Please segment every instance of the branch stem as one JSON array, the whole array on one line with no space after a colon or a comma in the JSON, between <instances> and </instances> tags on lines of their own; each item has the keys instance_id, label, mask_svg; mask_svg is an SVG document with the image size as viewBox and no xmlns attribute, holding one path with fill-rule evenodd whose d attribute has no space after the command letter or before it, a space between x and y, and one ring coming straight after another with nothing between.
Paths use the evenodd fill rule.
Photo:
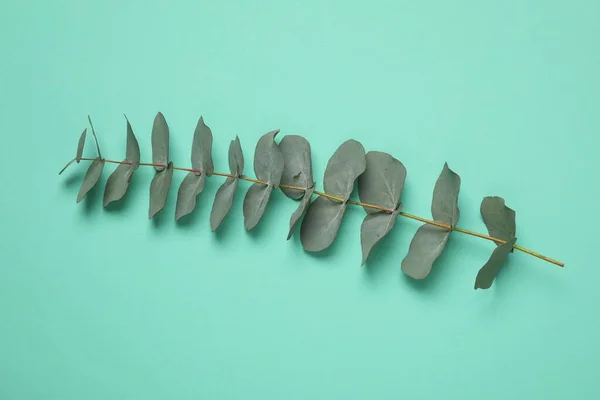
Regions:
<instances>
[{"instance_id":1,"label":"branch stem","mask_svg":"<svg viewBox=\"0 0 600 400\"><path fill-rule=\"evenodd\" d=\"M427 224L439 227L450 231L454 231L502 244L507 242L501 239L443 223L413 215L402 211L398 215ZM564 267L564 263L537 253L521 246L514 244L513 248L530 255L551 263L560 267ZM391 213L395 210L376 205L353 200L347 200L348 205L349 204L375 209L384 212ZM344 198L315 190L313 194L324 197L337 202L342 202L346 201ZM252 178L244 175L241 175L236 178L250 182L267 185L267 182ZM279 188L285 188L304 192L308 188L283 184L279 184ZM197 173L201 173L203 171L193 169L173 166L173 170L178 170ZM213 175L221 176L231 178L235 178L237 175L219 172L213 172ZM132 164L128 161L120 161L103 159L104 162L118 164ZM167 165L150 163L140 163L140 166L167 167ZM96 158L83 158L82 156L81 160L90 161L96 160Z\"/></svg>"}]
</instances>

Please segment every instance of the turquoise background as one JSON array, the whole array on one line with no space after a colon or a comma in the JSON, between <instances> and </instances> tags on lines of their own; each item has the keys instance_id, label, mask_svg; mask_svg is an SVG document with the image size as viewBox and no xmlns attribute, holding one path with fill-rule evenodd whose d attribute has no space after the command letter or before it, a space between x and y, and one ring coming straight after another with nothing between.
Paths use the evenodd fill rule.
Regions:
<instances>
[{"instance_id":1,"label":"turquoise background","mask_svg":"<svg viewBox=\"0 0 600 400\"><path fill-rule=\"evenodd\" d=\"M598 206L600 51L599 1L584 1L226 1L24 1L5 4L1 11L0 122L2 165L0 289L0 399L385 399L598 399L599 321ZM355 138L368 150L387 151L402 161L409 172L402 199L405 211L429 218L432 188L445 160L462 177L459 226L485 233L478 206L485 195L500 195L516 210L518 243L566 263L563 269L516 251L490 291L473 290L475 276L494 248L493 243L456 233L427 281L411 282L399 269L419 222L401 219L377 249L368 266L360 267L360 225L365 213L358 206L349 208L334 246L322 256L304 253L298 235L286 242L289 217L298 204L275 192L260 225L252 232L244 231L241 206L248 182L241 184L232 210L218 235L209 230L209 216L214 195L223 178L211 178L193 215L184 224L173 221L176 193L184 173L176 173L166 207L156 220L147 220L148 190L153 171L141 167L120 207L102 208L103 185L115 165L108 165L97 188L80 204L74 203L87 163L72 166L61 177L56 174L75 153L78 138L91 114L106 158L124 158L126 112L140 143L143 161L151 160L150 130L157 111L163 112L171 129L171 155L176 165L187 166L195 122L202 114L215 135L213 151L217 171L226 171L228 142L239 134L246 159L246 173L251 174L254 146L261 135L272 129L305 136L313 147L314 175L319 189L327 160L344 140ZM84 155L96 156L89 136Z\"/></svg>"}]
</instances>

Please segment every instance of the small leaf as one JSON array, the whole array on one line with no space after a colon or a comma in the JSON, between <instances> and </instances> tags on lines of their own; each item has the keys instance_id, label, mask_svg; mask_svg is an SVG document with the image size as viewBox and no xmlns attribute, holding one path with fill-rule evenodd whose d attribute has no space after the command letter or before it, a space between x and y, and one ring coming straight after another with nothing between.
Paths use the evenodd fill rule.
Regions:
<instances>
[{"instance_id":1,"label":"small leaf","mask_svg":"<svg viewBox=\"0 0 600 400\"><path fill-rule=\"evenodd\" d=\"M238 136L236 136L235 140L231 141L228 153L228 158L229 166L231 174L239 176L242 175L244 167L244 159L243 154Z\"/></svg>"},{"instance_id":2,"label":"small leaf","mask_svg":"<svg viewBox=\"0 0 600 400\"><path fill-rule=\"evenodd\" d=\"M396 219L401 209L397 209L394 213L387 213L379 212L374 214L370 214L365 217L361 226L361 236L362 258L361 265L364 265L371 251L381 239L387 235L391 231L395 224Z\"/></svg>"},{"instance_id":3,"label":"small leaf","mask_svg":"<svg viewBox=\"0 0 600 400\"><path fill-rule=\"evenodd\" d=\"M355 180L365 171L366 167L365 151L362 145L357 141L350 139L345 142L340 146L329 160L326 169L324 176L324 188L326 193L345 199L349 197L353 190Z\"/></svg>"},{"instance_id":4,"label":"small leaf","mask_svg":"<svg viewBox=\"0 0 600 400\"><path fill-rule=\"evenodd\" d=\"M162 210L165 204L170 186L172 181L173 171L173 166L172 162L169 162L166 169L162 171L157 171L151 183L150 192L149 219L153 218L158 212Z\"/></svg>"},{"instance_id":5,"label":"small leaf","mask_svg":"<svg viewBox=\"0 0 600 400\"><path fill-rule=\"evenodd\" d=\"M371 151L366 154L366 171L358 177L358 190L360 202L376 205L390 209L396 209L399 204L402 191L406 177L406 170L404 166L401 162L390 155L383 152ZM368 214L379 212L379 210L367 207L363 207Z\"/></svg>"},{"instance_id":6,"label":"small leaf","mask_svg":"<svg viewBox=\"0 0 600 400\"><path fill-rule=\"evenodd\" d=\"M279 133L279 130L274 130L263 135L259 140L255 149L254 160L254 170L257 178L262 181L270 183L272 187L276 188L279 186L283 172L284 164L284 159L281 150L274 140L276 135Z\"/></svg>"},{"instance_id":7,"label":"small leaf","mask_svg":"<svg viewBox=\"0 0 600 400\"><path fill-rule=\"evenodd\" d=\"M450 231L444 229L433 225L423 224L417 231L411 242L407 256L402 260L401 268L404 273L414 279L425 279L430 273L435 262L444 249L450 235Z\"/></svg>"},{"instance_id":8,"label":"small leaf","mask_svg":"<svg viewBox=\"0 0 600 400\"><path fill-rule=\"evenodd\" d=\"M287 239L288 241L292 236L295 230L298 223L307 210L310 206L312 197L314 190L314 186L306 190L302 199L296 210L292 215L290 219L290 227Z\"/></svg>"},{"instance_id":9,"label":"small leaf","mask_svg":"<svg viewBox=\"0 0 600 400\"><path fill-rule=\"evenodd\" d=\"M516 241L515 237L495 248L489 259L483 267L479 271L476 278L474 289L487 289L491 287L494 280L506 260L511 252Z\"/></svg>"},{"instance_id":10,"label":"small leaf","mask_svg":"<svg viewBox=\"0 0 600 400\"><path fill-rule=\"evenodd\" d=\"M480 211L485 223L490 236L498 238L507 241L515 237L516 232L515 211L505 205L505 201L503 198L494 196L488 196L483 199L481 204ZM499 247L502 243L496 243Z\"/></svg>"},{"instance_id":11,"label":"small leaf","mask_svg":"<svg viewBox=\"0 0 600 400\"><path fill-rule=\"evenodd\" d=\"M96 133L91 120L91 118L88 114L88 120L90 124L95 141L97 149L98 154L98 158L102 159L103 158L101 154L99 145Z\"/></svg>"},{"instance_id":12,"label":"small leaf","mask_svg":"<svg viewBox=\"0 0 600 400\"><path fill-rule=\"evenodd\" d=\"M162 166L155 166L156 171L163 171L168 162L169 152L169 128L163 114L160 111L156 116L154 120L152 132L152 156L153 164L158 164Z\"/></svg>"},{"instance_id":13,"label":"small leaf","mask_svg":"<svg viewBox=\"0 0 600 400\"><path fill-rule=\"evenodd\" d=\"M215 232L232 207L234 195L238 185L238 179L229 177L221 186L216 193L210 218L211 230ZM232 141L232 146L234 142Z\"/></svg>"},{"instance_id":14,"label":"small leaf","mask_svg":"<svg viewBox=\"0 0 600 400\"><path fill-rule=\"evenodd\" d=\"M177 220L193 211L196 205L196 199L199 193L203 191L205 184L205 179L206 175L204 173L197 175L193 172L189 172L183 180L179 188L178 193L176 209L176 220Z\"/></svg>"},{"instance_id":15,"label":"small leaf","mask_svg":"<svg viewBox=\"0 0 600 400\"><path fill-rule=\"evenodd\" d=\"M244 199L243 208L244 224L246 229L250 230L256 226L262 217L269 200L273 188L270 184L268 185L254 183L248 190Z\"/></svg>"},{"instance_id":16,"label":"small leaf","mask_svg":"<svg viewBox=\"0 0 600 400\"><path fill-rule=\"evenodd\" d=\"M287 135L281 141L279 145L284 158L284 168L280 184L307 188L313 186L311 150L310 144L304 137L296 135ZM297 200L303 198L304 191L297 190L286 188L281 188L282 192L288 197Z\"/></svg>"},{"instance_id":17,"label":"small leaf","mask_svg":"<svg viewBox=\"0 0 600 400\"><path fill-rule=\"evenodd\" d=\"M459 220L460 214L458 206L458 197L460 188L461 180L459 176L449 168L446 162L436 182L433 194L433 199L431 209L432 215L435 221L455 226Z\"/></svg>"},{"instance_id":18,"label":"small leaf","mask_svg":"<svg viewBox=\"0 0 600 400\"><path fill-rule=\"evenodd\" d=\"M98 181L100 177L105 163L103 159L97 158L89 166L79 191L77 198L77 203L79 203L85 196L95 185Z\"/></svg>"},{"instance_id":19,"label":"small leaf","mask_svg":"<svg viewBox=\"0 0 600 400\"><path fill-rule=\"evenodd\" d=\"M111 202L120 200L126 193L129 186L134 171L130 164L120 164L109 177L106 183L103 203L106 208Z\"/></svg>"},{"instance_id":20,"label":"small leaf","mask_svg":"<svg viewBox=\"0 0 600 400\"><path fill-rule=\"evenodd\" d=\"M212 149L213 137L211 129L206 125L202 117L200 117L195 130L193 139L191 161L193 170L202 170L207 176L211 176L214 170L214 167L212 157Z\"/></svg>"},{"instance_id":21,"label":"small leaf","mask_svg":"<svg viewBox=\"0 0 600 400\"><path fill-rule=\"evenodd\" d=\"M326 249L333 243L338 232L348 203L335 202L325 197L318 197L309 208L305 216L301 226L301 241L305 250L312 252L318 252Z\"/></svg>"},{"instance_id":22,"label":"small leaf","mask_svg":"<svg viewBox=\"0 0 600 400\"><path fill-rule=\"evenodd\" d=\"M80 137L78 144L76 155L76 160L78 164L80 162L82 157L85 144L87 129L84 129Z\"/></svg>"},{"instance_id":23,"label":"small leaf","mask_svg":"<svg viewBox=\"0 0 600 400\"><path fill-rule=\"evenodd\" d=\"M134 171L138 169L140 164L140 154L139 145L132 128L126 116L125 116L127 124L126 155L124 163L118 165L118 166L109 177L106 183L103 202L105 208L112 202L121 200L128 190Z\"/></svg>"},{"instance_id":24,"label":"small leaf","mask_svg":"<svg viewBox=\"0 0 600 400\"><path fill-rule=\"evenodd\" d=\"M73 162L76 162L76 159L73 159L71 160L63 167L59 173L60 176Z\"/></svg>"}]
</instances>

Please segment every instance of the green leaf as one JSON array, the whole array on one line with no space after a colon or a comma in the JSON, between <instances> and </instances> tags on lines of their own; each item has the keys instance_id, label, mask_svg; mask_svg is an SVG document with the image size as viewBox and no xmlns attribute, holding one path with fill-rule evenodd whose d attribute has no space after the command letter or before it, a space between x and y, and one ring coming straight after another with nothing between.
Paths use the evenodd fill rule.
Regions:
<instances>
[{"instance_id":1,"label":"green leaf","mask_svg":"<svg viewBox=\"0 0 600 400\"><path fill-rule=\"evenodd\" d=\"M155 166L156 171L163 171L168 162L169 152L169 128L163 114L158 112L154 120L152 132L152 156L153 164L158 164L162 166Z\"/></svg>"},{"instance_id":2,"label":"green leaf","mask_svg":"<svg viewBox=\"0 0 600 400\"><path fill-rule=\"evenodd\" d=\"M61 170L59 173L60 176L73 162L77 162L76 161L75 157L74 159L70 160Z\"/></svg>"},{"instance_id":3,"label":"green leaf","mask_svg":"<svg viewBox=\"0 0 600 400\"><path fill-rule=\"evenodd\" d=\"M478 272L475 282L474 289L487 289L491 287L494 280L511 252L516 241L516 238L512 238L507 242L496 247L486 264Z\"/></svg>"},{"instance_id":4,"label":"green leaf","mask_svg":"<svg viewBox=\"0 0 600 400\"><path fill-rule=\"evenodd\" d=\"M85 144L87 129L84 129L80 137L78 144L76 155L76 160L78 164L80 162L82 157Z\"/></svg>"},{"instance_id":5,"label":"green leaf","mask_svg":"<svg viewBox=\"0 0 600 400\"><path fill-rule=\"evenodd\" d=\"M151 184L150 189L149 219L153 218L156 214L162 210L166 202L173 175L173 166L172 162L169 162L166 169L161 171L156 171L156 172Z\"/></svg>"},{"instance_id":6,"label":"green leaf","mask_svg":"<svg viewBox=\"0 0 600 400\"><path fill-rule=\"evenodd\" d=\"M358 177L358 190L360 202L376 205L390 209L396 209L400 202L401 193L403 188L406 177L406 170L404 166L401 162L390 155L383 152L371 151L366 154L366 170ZM364 207L366 212L370 214L380 212L380 210Z\"/></svg>"},{"instance_id":7,"label":"green leaf","mask_svg":"<svg viewBox=\"0 0 600 400\"><path fill-rule=\"evenodd\" d=\"M85 196L95 185L98 181L100 177L105 163L103 159L97 158L89 166L79 191L77 198L77 203L79 203Z\"/></svg>"},{"instance_id":8,"label":"green leaf","mask_svg":"<svg viewBox=\"0 0 600 400\"><path fill-rule=\"evenodd\" d=\"M483 199L480 207L480 211L485 223L490 236L507 241L515 237L516 232L515 211L505 205L505 201L503 198L495 196L488 196ZM495 243L500 247L501 243Z\"/></svg>"},{"instance_id":9,"label":"green leaf","mask_svg":"<svg viewBox=\"0 0 600 400\"><path fill-rule=\"evenodd\" d=\"M311 205L306 213L301 226L301 241L305 250L311 252L318 252L326 249L333 243L338 232L348 203L335 202L325 197L318 197Z\"/></svg>"},{"instance_id":10,"label":"green leaf","mask_svg":"<svg viewBox=\"0 0 600 400\"><path fill-rule=\"evenodd\" d=\"M305 213L310 206L312 197L314 190L314 186L306 190L303 197L296 210L292 215L290 219L290 226L288 235L287 240L291 238L295 230L298 223Z\"/></svg>"},{"instance_id":11,"label":"green leaf","mask_svg":"<svg viewBox=\"0 0 600 400\"><path fill-rule=\"evenodd\" d=\"M361 265L364 265L371 251L377 244L384 237L393 229L397 217L401 209L397 209L394 213L386 213L380 212L367 215L363 221L361 228L361 236L362 258Z\"/></svg>"},{"instance_id":12,"label":"green leaf","mask_svg":"<svg viewBox=\"0 0 600 400\"><path fill-rule=\"evenodd\" d=\"M326 193L345 199L349 197L353 190L355 180L365 171L366 167L365 151L362 145L356 140L350 139L345 142L340 146L329 160L324 175L324 188Z\"/></svg>"},{"instance_id":13,"label":"green leaf","mask_svg":"<svg viewBox=\"0 0 600 400\"><path fill-rule=\"evenodd\" d=\"M202 117L200 117L195 130L193 139L191 161L192 165L192 169L201 170L207 176L211 176L214 170L214 167L212 157L212 149L213 137L211 129L206 125Z\"/></svg>"},{"instance_id":14,"label":"green leaf","mask_svg":"<svg viewBox=\"0 0 600 400\"><path fill-rule=\"evenodd\" d=\"M435 262L444 249L450 235L450 231L444 229L433 225L423 224L417 231L411 242L407 256L402 260L401 268L404 273L414 279L425 279L430 273Z\"/></svg>"},{"instance_id":15,"label":"green leaf","mask_svg":"<svg viewBox=\"0 0 600 400\"><path fill-rule=\"evenodd\" d=\"M126 153L124 163L118 165L117 167L109 177L106 183L103 202L104 207L107 207L112 202L121 200L128 190L134 171L138 169L140 164L140 154L139 145L130 123L125 115L127 124Z\"/></svg>"},{"instance_id":16,"label":"green leaf","mask_svg":"<svg viewBox=\"0 0 600 400\"><path fill-rule=\"evenodd\" d=\"M460 177L453 171L449 168L447 163L445 163L443 169L438 178L434 189L433 198L431 209L432 215L435 221L451 225L456 226L460 216L460 212L458 206L458 199L461 181Z\"/></svg>"},{"instance_id":17,"label":"green leaf","mask_svg":"<svg viewBox=\"0 0 600 400\"><path fill-rule=\"evenodd\" d=\"M235 139L231 141L228 153L228 161L231 174L238 176L243 175L244 163L244 159L239 138L237 135Z\"/></svg>"},{"instance_id":18,"label":"green leaf","mask_svg":"<svg viewBox=\"0 0 600 400\"><path fill-rule=\"evenodd\" d=\"M311 148L309 143L304 137L297 135L287 135L281 141L279 145L284 158L284 168L280 184L282 184L306 188L314 186L312 174ZM281 188L282 192L288 197L297 200L303 198L304 191L297 190L286 188Z\"/></svg>"},{"instance_id":19,"label":"green leaf","mask_svg":"<svg viewBox=\"0 0 600 400\"><path fill-rule=\"evenodd\" d=\"M234 195L238 185L238 179L229 177L221 186L216 193L210 218L211 231L215 232L222 222L232 207Z\"/></svg>"},{"instance_id":20,"label":"green leaf","mask_svg":"<svg viewBox=\"0 0 600 400\"><path fill-rule=\"evenodd\" d=\"M193 172L189 172L183 180L179 188L176 207L176 221L193 211L196 205L196 199L199 193L203 191L205 184L205 179L206 175L204 173L197 175Z\"/></svg>"},{"instance_id":21,"label":"green leaf","mask_svg":"<svg viewBox=\"0 0 600 400\"><path fill-rule=\"evenodd\" d=\"M243 208L244 223L247 230L250 230L256 226L262 217L269 200L273 187L271 184L266 185L257 183L254 183L248 190L244 199Z\"/></svg>"},{"instance_id":22,"label":"green leaf","mask_svg":"<svg viewBox=\"0 0 600 400\"><path fill-rule=\"evenodd\" d=\"M255 173L258 179L267 183L266 185L256 183L251 186L245 196L243 206L244 224L246 229L250 230L258 224L263 216L271 194L274 188L278 188L282 176L284 165L283 155L279 147L274 140L280 130L274 130L263 135L259 140L256 147L254 157L254 167Z\"/></svg>"},{"instance_id":23,"label":"green leaf","mask_svg":"<svg viewBox=\"0 0 600 400\"><path fill-rule=\"evenodd\" d=\"M102 159L104 157L102 157L98 141L96 133L91 120L91 118L88 114L88 120L91 127L93 136L94 136L95 142L97 149L98 154L98 158Z\"/></svg>"}]
</instances>

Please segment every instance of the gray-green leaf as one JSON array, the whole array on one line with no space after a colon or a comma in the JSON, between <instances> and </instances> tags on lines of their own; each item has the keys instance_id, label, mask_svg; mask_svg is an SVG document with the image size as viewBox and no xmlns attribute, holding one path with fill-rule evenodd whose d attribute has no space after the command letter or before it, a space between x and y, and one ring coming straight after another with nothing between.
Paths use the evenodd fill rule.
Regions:
<instances>
[{"instance_id":1,"label":"gray-green leaf","mask_svg":"<svg viewBox=\"0 0 600 400\"><path fill-rule=\"evenodd\" d=\"M250 230L256 226L262 217L269 200L273 187L271 184L266 185L257 183L254 183L248 190L244 199L243 208L244 224L246 229Z\"/></svg>"},{"instance_id":2,"label":"gray-green leaf","mask_svg":"<svg viewBox=\"0 0 600 400\"><path fill-rule=\"evenodd\" d=\"M238 179L228 177L218 190L215 196L210 218L211 231L215 232L232 207L234 195L238 185Z\"/></svg>"},{"instance_id":3,"label":"gray-green leaf","mask_svg":"<svg viewBox=\"0 0 600 400\"><path fill-rule=\"evenodd\" d=\"M304 137L297 135L287 135L281 141L279 145L284 158L284 168L280 184L282 184L307 188L313 186L311 151L310 143ZM288 197L297 200L303 198L304 191L297 190L286 188L281 188L282 192Z\"/></svg>"},{"instance_id":4,"label":"gray-green leaf","mask_svg":"<svg viewBox=\"0 0 600 400\"><path fill-rule=\"evenodd\" d=\"M348 203L335 202L325 197L318 197L310 206L303 220L301 227L301 241L305 250L312 252L318 252L326 249L333 243L338 232Z\"/></svg>"},{"instance_id":5,"label":"gray-green leaf","mask_svg":"<svg viewBox=\"0 0 600 400\"><path fill-rule=\"evenodd\" d=\"M193 172L189 172L183 180L179 188L176 207L176 220L177 220L193 211L196 205L196 200L199 193L201 193L204 188L206 175L204 173L197 175Z\"/></svg>"},{"instance_id":6,"label":"gray-green leaf","mask_svg":"<svg viewBox=\"0 0 600 400\"><path fill-rule=\"evenodd\" d=\"M149 219L153 218L158 212L162 210L165 204L170 186L172 181L173 171L173 166L172 162L169 162L166 169L161 171L156 172L151 184L150 189Z\"/></svg>"},{"instance_id":7,"label":"gray-green leaf","mask_svg":"<svg viewBox=\"0 0 600 400\"><path fill-rule=\"evenodd\" d=\"M459 220L460 214L458 206L458 197L460 189L461 180L459 176L449 168L447 163L445 163L443 169L438 178L435 185L431 209L432 215L435 221L455 226Z\"/></svg>"},{"instance_id":8,"label":"gray-green leaf","mask_svg":"<svg viewBox=\"0 0 600 400\"><path fill-rule=\"evenodd\" d=\"M507 242L496 247L487 262L479 271L475 280L474 289L487 289L491 287L494 280L506 260L511 252L516 241L516 238L512 238Z\"/></svg>"},{"instance_id":9,"label":"gray-green leaf","mask_svg":"<svg viewBox=\"0 0 600 400\"><path fill-rule=\"evenodd\" d=\"M290 227L287 239L288 241L292 236L295 230L298 223L307 210L310 206L312 197L314 190L314 186L306 190L303 197L296 210L292 215L290 219Z\"/></svg>"},{"instance_id":10,"label":"gray-green leaf","mask_svg":"<svg viewBox=\"0 0 600 400\"><path fill-rule=\"evenodd\" d=\"M349 139L340 146L329 160L326 169L324 176L324 188L326 193L345 199L349 197L353 190L355 180L365 171L366 163L364 147L357 140Z\"/></svg>"},{"instance_id":11,"label":"gray-green leaf","mask_svg":"<svg viewBox=\"0 0 600 400\"><path fill-rule=\"evenodd\" d=\"M275 188L279 187L284 167L284 159L281 150L274 140L276 135L279 133L279 130L274 130L263 135L259 140L255 149L254 160L254 170L257 178L262 181L268 182Z\"/></svg>"},{"instance_id":12,"label":"gray-green leaf","mask_svg":"<svg viewBox=\"0 0 600 400\"><path fill-rule=\"evenodd\" d=\"M407 256L402 260L401 268L404 273L414 279L424 279L429 275L435 262L444 249L450 235L450 231L444 229L433 225L423 224L417 231L411 242Z\"/></svg>"},{"instance_id":13,"label":"gray-green leaf","mask_svg":"<svg viewBox=\"0 0 600 400\"><path fill-rule=\"evenodd\" d=\"M96 133L91 120L91 118L88 114L88 120L90 124L94 138L97 149L98 154L98 158L102 159L104 157L102 157L100 149L99 144Z\"/></svg>"},{"instance_id":14,"label":"gray-green leaf","mask_svg":"<svg viewBox=\"0 0 600 400\"><path fill-rule=\"evenodd\" d=\"M78 164L80 162L82 157L85 144L86 135L87 131L87 127L86 129L84 129L80 137L78 144L76 155L76 160Z\"/></svg>"},{"instance_id":15,"label":"gray-green leaf","mask_svg":"<svg viewBox=\"0 0 600 400\"><path fill-rule=\"evenodd\" d=\"M77 203L79 203L85 196L95 185L98 181L100 177L105 163L103 159L97 157L89 166L79 191L77 198Z\"/></svg>"},{"instance_id":16,"label":"gray-green leaf","mask_svg":"<svg viewBox=\"0 0 600 400\"><path fill-rule=\"evenodd\" d=\"M158 164L162 166L155 166L156 171L163 171L168 162L169 152L169 128L164 116L161 112L158 112L154 120L152 132L152 156L153 164Z\"/></svg>"},{"instance_id":17,"label":"gray-green leaf","mask_svg":"<svg viewBox=\"0 0 600 400\"><path fill-rule=\"evenodd\" d=\"M358 179L358 190L360 202L376 205L390 209L395 209L399 204L402 191L406 177L406 169L402 163L387 153L375 151L371 151L366 154L366 170ZM380 210L364 207L367 213L375 213Z\"/></svg>"},{"instance_id":18,"label":"gray-green leaf","mask_svg":"<svg viewBox=\"0 0 600 400\"><path fill-rule=\"evenodd\" d=\"M212 157L212 149L213 137L211 129L205 124L202 115L197 124L194 134L191 159L192 168L196 170L200 170L208 176L212 175L214 168Z\"/></svg>"},{"instance_id":19,"label":"gray-green leaf","mask_svg":"<svg viewBox=\"0 0 600 400\"><path fill-rule=\"evenodd\" d=\"M505 205L505 201L503 198L495 196L488 196L483 199L481 204L480 211L485 223L490 236L498 238L507 241L515 237L516 232L515 211ZM496 243L499 247L502 243Z\"/></svg>"},{"instance_id":20,"label":"gray-green leaf","mask_svg":"<svg viewBox=\"0 0 600 400\"><path fill-rule=\"evenodd\" d=\"M231 141L228 153L228 161L231 174L238 176L242 175L244 167L244 159L239 138L237 135L235 139Z\"/></svg>"},{"instance_id":21,"label":"gray-green leaf","mask_svg":"<svg viewBox=\"0 0 600 400\"><path fill-rule=\"evenodd\" d=\"M363 221L361 228L361 236L362 258L361 265L364 265L371 251L381 239L391 231L395 224L396 219L400 211L399 208L392 213L386 213L380 212L367 215Z\"/></svg>"},{"instance_id":22,"label":"gray-green leaf","mask_svg":"<svg viewBox=\"0 0 600 400\"><path fill-rule=\"evenodd\" d=\"M131 125L125 116L127 124L126 153L124 163L119 165L108 178L105 188L103 203L106 208L111 202L121 200L126 193L129 187L134 171L138 169L140 164L140 151L138 142L135 136Z\"/></svg>"},{"instance_id":23,"label":"gray-green leaf","mask_svg":"<svg viewBox=\"0 0 600 400\"><path fill-rule=\"evenodd\" d=\"M105 208L112 202L120 200L126 193L129 187L134 170L130 164L120 164L109 177L106 183L103 202Z\"/></svg>"}]
</instances>

